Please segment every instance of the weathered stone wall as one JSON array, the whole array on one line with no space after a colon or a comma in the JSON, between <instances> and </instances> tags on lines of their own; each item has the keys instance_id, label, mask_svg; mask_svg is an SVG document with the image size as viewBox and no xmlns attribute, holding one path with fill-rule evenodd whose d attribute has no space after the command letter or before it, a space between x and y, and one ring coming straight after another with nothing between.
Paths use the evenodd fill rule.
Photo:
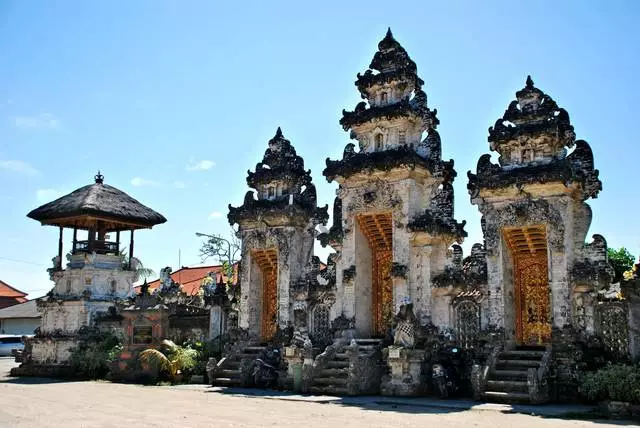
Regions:
<instances>
[{"instance_id":1,"label":"weathered stone wall","mask_svg":"<svg viewBox=\"0 0 640 428\"><path fill-rule=\"evenodd\" d=\"M62 301L51 301L41 306L42 316L42 320L40 328L40 334L46 335L54 333L61 335L71 335L76 333L80 328L93 325L96 319L97 315L107 312L110 307L114 307L115 302L105 301L72 300Z\"/></svg>"},{"instance_id":2,"label":"weathered stone wall","mask_svg":"<svg viewBox=\"0 0 640 428\"><path fill-rule=\"evenodd\" d=\"M63 365L68 364L71 355L71 351L77 344L76 340L69 338L33 338L31 346L31 362L37 365Z\"/></svg>"}]
</instances>

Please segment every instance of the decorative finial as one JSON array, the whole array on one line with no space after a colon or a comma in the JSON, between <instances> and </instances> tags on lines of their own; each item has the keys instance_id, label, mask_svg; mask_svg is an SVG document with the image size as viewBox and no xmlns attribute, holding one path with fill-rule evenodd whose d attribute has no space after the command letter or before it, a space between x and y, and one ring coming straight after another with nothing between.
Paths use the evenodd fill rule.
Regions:
<instances>
[{"instance_id":1,"label":"decorative finial","mask_svg":"<svg viewBox=\"0 0 640 428\"><path fill-rule=\"evenodd\" d=\"M282 132L280 127L278 127L274 138L282 138L283 136Z\"/></svg>"},{"instance_id":2,"label":"decorative finial","mask_svg":"<svg viewBox=\"0 0 640 428\"><path fill-rule=\"evenodd\" d=\"M393 38L393 35L391 30L389 26L385 37L389 38Z\"/></svg>"},{"instance_id":3,"label":"decorative finial","mask_svg":"<svg viewBox=\"0 0 640 428\"><path fill-rule=\"evenodd\" d=\"M95 179L95 183L98 184L103 184L104 176L98 170L98 174L94 177Z\"/></svg>"},{"instance_id":4,"label":"decorative finial","mask_svg":"<svg viewBox=\"0 0 640 428\"><path fill-rule=\"evenodd\" d=\"M526 84L526 88L529 89L533 89L534 85L534 83L530 75L527 76Z\"/></svg>"}]
</instances>

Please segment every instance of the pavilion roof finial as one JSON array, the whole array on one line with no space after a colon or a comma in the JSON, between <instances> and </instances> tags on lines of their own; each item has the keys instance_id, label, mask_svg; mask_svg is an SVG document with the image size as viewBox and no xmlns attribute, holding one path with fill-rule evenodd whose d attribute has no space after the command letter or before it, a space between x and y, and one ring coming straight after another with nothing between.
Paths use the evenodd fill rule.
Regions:
<instances>
[{"instance_id":1,"label":"pavilion roof finial","mask_svg":"<svg viewBox=\"0 0 640 428\"><path fill-rule=\"evenodd\" d=\"M282 138L283 136L283 134L280 126L278 126L276 133L274 137L275 138Z\"/></svg>"},{"instance_id":2,"label":"pavilion roof finial","mask_svg":"<svg viewBox=\"0 0 640 428\"><path fill-rule=\"evenodd\" d=\"M97 175L94 177L96 185L97 184L103 184L104 178L104 177L99 170Z\"/></svg>"}]
</instances>

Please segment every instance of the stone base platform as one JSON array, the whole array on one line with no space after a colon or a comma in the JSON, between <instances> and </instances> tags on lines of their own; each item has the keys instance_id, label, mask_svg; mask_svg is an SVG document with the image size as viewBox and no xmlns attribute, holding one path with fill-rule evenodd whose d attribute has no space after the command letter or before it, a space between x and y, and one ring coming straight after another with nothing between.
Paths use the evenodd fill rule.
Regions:
<instances>
[{"instance_id":1,"label":"stone base platform","mask_svg":"<svg viewBox=\"0 0 640 428\"><path fill-rule=\"evenodd\" d=\"M387 364L390 369L390 374L383 378L380 391L382 395L393 396L418 396L423 395L427 392L424 380L423 367L425 359L425 351L395 346L390 346L385 351Z\"/></svg>"}]
</instances>

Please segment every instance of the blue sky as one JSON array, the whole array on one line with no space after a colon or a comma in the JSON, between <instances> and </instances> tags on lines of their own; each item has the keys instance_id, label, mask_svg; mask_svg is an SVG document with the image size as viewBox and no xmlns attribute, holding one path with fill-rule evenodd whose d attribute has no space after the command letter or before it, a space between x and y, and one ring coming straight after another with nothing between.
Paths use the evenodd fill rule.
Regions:
<instances>
[{"instance_id":1,"label":"blue sky","mask_svg":"<svg viewBox=\"0 0 640 428\"><path fill-rule=\"evenodd\" d=\"M7 0L0 2L0 238L0 278L37 298L52 287L45 270L57 250L57 231L25 218L31 209L89 183L100 168L107 182L167 216L168 223L137 234L136 252L143 262L157 271L167 265L177 268L180 249L182 265L199 265L197 232L228 233L227 204L240 205L246 190L246 171L259 162L278 125L311 169L322 205L333 201L336 184L328 184L322 175L325 157L339 158L349 139L338 123L343 108L351 109L361 100L353 83L357 72L365 71L388 25L417 64L431 108L438 108L444 159L455 159L456 218L468 220L466 248L481 238L477 209L469 203L465 175L488 150L487 132L531 74L536 84L569 112L578 137L591 143L604 188L597 200L590 201L595 216L589 234L602 233L611 247L627 246L636 256L640 251L638 176L640 153L637 134L640 66L639 2L631 1L500 1L308 2L118 1L102 2L66 1L31 2Z\"/></svg>"}]
</instances>

